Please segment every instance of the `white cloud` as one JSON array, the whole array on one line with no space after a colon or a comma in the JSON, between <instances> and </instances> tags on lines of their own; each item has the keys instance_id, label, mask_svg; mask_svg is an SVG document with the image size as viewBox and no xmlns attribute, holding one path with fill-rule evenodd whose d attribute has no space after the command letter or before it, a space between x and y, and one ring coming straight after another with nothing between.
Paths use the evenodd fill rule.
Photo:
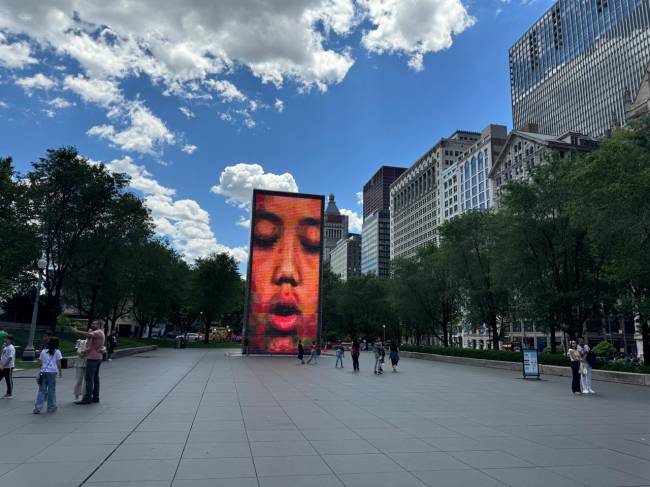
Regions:
<instances>
[{"instance_id":1,"label":"white cloud","mask_svg":"<svg viewBox=\"0 0 650 487\"><path fill-rule=\"evenodd\" d=\"M7 108L10 106L7 103L1 100L0 101L0 108Z\"/></svg>"},{"instance_id":2,"label":"white cloud","mask_svg":"<svg viewBox=\"0 0 650 487\"><path fill-rule=\"evenodd\" d=\"M290 173L285 173L280 175L271 173L266 173L261 165L255 164L238 163L232 166L226 167L222 172L219 179L219 183L211 188L212 193L223 195L230 204L243 208L249 208L252 197L253 189L262 189L292 192L298 192L298 187L294 178Z\"/></svg>"},{"instance_id":3,"label":"white cloud","mask_svg":"<svg viewBox=\"0 0 650 487\"><path fill-rule=\"evenodd\" d=\"M48 104L58 109L67 108L73 105L72 103L65 99L60 97L57 97L47 102L49 103Z\"/></svg>"},{"instance_id":4,"label":"white cloud","mask_svg":"<svg viewBox=\"0 0 650 487\"><path fill-rule=\"evenodd\" d=\"M196 151L198 147L196 145L190 144L185 144L181 149L181 151L191 155L192 154Z\"/></svg>"},{"instance_id":5,"label":"white cloud","mask_svg":"<svg viewBox=\"0 0 650 487\"><path fill-rule=\"evenodd\" d=\"M476 19L470 15L460 0L358 0L364 9L373 28L363 33L362 43L369 51L379 53L403 53L409 56L408 65L417 72L424 68L423 59L427 53L436 52L449 48L452 44L452 36L460 34L475 23Z\"/></svg>"},{"instance_id":6,"label":"white cloud","mask_svg":"<svg viewBox=\"0 0 650 487\"><path fill-rule=\"evenodd\" d=\"M162 120L157 117L145 106L139 101L129 103L126 113L123 117L128 121L129 126L120 132L112 125L101 125L91 127L86 133L109 140L112 144L126 151L133 151L145 154L154 154L164 144L174 144L175 136L171 133Z\"/></svg>"},{"instance_id":7,"label":"white cloud","mask_svg":"<svg viewBox=\"0 0 650 487\"><path fill-rule=\"evenodd\" d=\"M363 191L360 191L356 193L357 204L362 206L363 204Z\"/></svg>"},{"instance_id":8,"label":"white cloud","mask_svg":"<svg viewBox=\"0 0 650 487\"><path fill-rule=\"evenodd\" d=\"M194 118L196 116L195 115L189 108L185 107L179 107L179 109L184 116L188 119Z\"/></svg>"},{"instance_id":9,"label":"white cloud","mask_svg":"<svg viewBox=\"0 0 650 487\"><path fill-rule=\"evenodd\" d=\"M116 103L123 101L123 97L118 85L115 81L96 79L91 79L81 76L66 76L64 80L64 89L72 91L79 95L84 102L97 104L101 106L107 107Z\"/></svg>"},{"instance_id":10,"label":"white cloud","mask_svg":"<svg viewBox=\"0 0 650 487\"><path fill-rule=\"evenodd\" d=\"M250 228L251 220L250 218L247 218L241 215L240 215L236 225L246 228Z\"/></svg>"},{"instance_id":11,"label":"white cloud","mask_svg":"<svg viewBox=\"0 0 650 487\"><path fill-rule=\"evenodd\" d=\"M19 2L5 2L0 9L0 29L9 33L26 35L45 48L51 47L60 55L68 56L78 62L86 75L92 78L124 78L129 75L147 74L155 83L162 82L169 92L192 95L192 83L205 81L237 66L247 67L259 79L279 85L291 79L305 87L316 86L322 90L342 80L354 62L345 46L330 47L327 42L331 32L341 35L348 35L359 21L353 0L289 0L281 2L260 2L256 0L239 0L171 2L148 0L125 2L105 2L81 0L23 0ZM22 60L29 60L29 51L22 47Z\"/></svg>"},{"instance_id":12,"label":"white cloud","mask_svg":"<svg viewBox=\"0 0 650 487\"><path fill-rule=\"evenodd\" d=\"M41 110L46 114L46 116L50 118L54 118L56 114L57 113L53 110L49 109L43 109L45 110Z\"/></svg>"},{"instance_id":13,"label":"white cloud","mask_svg":"<svg viewBox=\"0 0 650 487\"><path fill-rule=\"evenodd\" d=\"M206 81L205 84L216 91L221 99L226 102L230 102L235 101L242 102L246 100L247 98L236 86L229 81L225 80L215 80L211 79Z\"/></svg>"},{"instance_id":14,"label":"white cloud","mask_svg":"<svg viewBox=\"0 0 650 487\"><path fill-rule=\"evenodd\" d=\"M145 203L151 212L156 232L160 235L169 238L175 248L179 250L187 261L192 261L199 257L206 256L213 252L225 252L233 256L237 261L242 262L247 261L247 251L245 247L236 247L232 248L219 244L209 224L210 220L209 214L196 201L189 199L174 199L176 191L160 184L144 166L135 164L131 157L127 156L122 159L113 160L106 165L109 170L120 173L125 173L131 177L131 187L143 193Z\"/></svg>"},{"instance_id":15,"label":"white cloud","mask_svg":"<svg viewBox=\"0 0 650 487\"><path fill-rule=\"evenodd\" d=\"M52 88L56 85L56 82L41 73L37 73L36 75L29 77L25 77L16 79L16 84L20 85L24 89L26 93L30 94L34 91L40 89L44 90L48 90Z\"/></svg>"},{"instance_id":16,"label":"white cloud","mask_svg":"<svg viewBox=\"0 0 650 487\"><path fill-rule=\"evenodd\" d=\"M363 222L361 217L354 211L347 209L340 208L341 214L348 216L349 224L349 231L356 233L360 233L362 228L362 224Z\"/></svg>"},{"instance_id":17,"label":"white cloud","mask_svg":"<svg viewBox=\"0 0 650 487\"><path fill-rule=\"evenodd\" d=\"M6 40L6 36L0 31L0 66L12 69L20 69L28 65L38 63L37 59L31 56L31 49L29 43L24 41L9 43Z\"/></svg>"},{"instance_id":18,"label":"white cloud","mask_svg":"<svg viewBox=\"0 0 650 487\"><path fill-rule=\"evenodd\" d=\"M276 98L275 100L274 107L279 113L282 113L284 110L284 102L280 99Z\"/></svg>"}]
</instances>

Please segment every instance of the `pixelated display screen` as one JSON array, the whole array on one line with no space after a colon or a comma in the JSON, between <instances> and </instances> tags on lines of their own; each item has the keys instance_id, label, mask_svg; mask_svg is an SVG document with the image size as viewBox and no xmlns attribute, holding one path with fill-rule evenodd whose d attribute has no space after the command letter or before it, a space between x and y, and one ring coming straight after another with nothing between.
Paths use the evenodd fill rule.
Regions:
<instances>
[{"instance_id":1,"label":"pixelated display screen","mask_svg":"<svg viewBox=\"0 0 650 487\"><path fill-rule=\"evenodd\" d=\"M248 353L279 354L296 354L299 340L307 351L312 343L319 340L321 267L323 240L323 218L324 196L255 190L253 195L251 229L251 240L248 270L248 293L245 337L248 342Z\"/></svg>"}]
</instances>

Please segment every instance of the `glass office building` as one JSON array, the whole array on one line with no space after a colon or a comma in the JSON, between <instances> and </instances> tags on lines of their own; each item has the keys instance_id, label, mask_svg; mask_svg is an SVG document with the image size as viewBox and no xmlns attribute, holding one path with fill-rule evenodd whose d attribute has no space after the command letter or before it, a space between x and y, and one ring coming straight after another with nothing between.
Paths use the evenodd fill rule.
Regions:
<instances>
[{"instance_id":1,"label":"glass office building","mask_svg":"<svg viewBox=\"0 0 650 487\"><path fill-rule=\"evenodd\" d=\"M367 217L363 222L361 250L361 272L364 274L372 273L380 277L386 278L390 276L390 211L381 209L376 211Z\"/></svg>"},{"instance_id":2,"label":"glass office building","mask_svg":"<svg viewBox=\"0 0 650 487\"><path fill-rule=\"evenodd\" d=\"M537 124L542 134L559 135L574 130L595 137L604 137L613 126L625 124L625 105L636 95L650 59L650 0L559 0L510 48L509 56L513 120L514 129L523 131L528 124Z\"/></svg>"}]
</instances>

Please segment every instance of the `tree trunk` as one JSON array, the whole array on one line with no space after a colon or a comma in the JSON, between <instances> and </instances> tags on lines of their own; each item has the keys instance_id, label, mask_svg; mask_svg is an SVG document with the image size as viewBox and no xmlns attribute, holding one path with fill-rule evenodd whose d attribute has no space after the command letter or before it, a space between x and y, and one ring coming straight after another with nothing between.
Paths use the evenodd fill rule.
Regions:
<instances>
[{"instance_id":1,"label":"tree trunk","mask_svg":"<svg viewBox=\"0 0 650 487\"><path fill-rule=\"evenodd\" d=\"M555 323L551 321L550 328L551 347L551 351L554 355L555 354L557 349L556 340L556 330Z\"/></svg>"},{"instance_id":2,"label":"tree trunk","mask_svg":"<svg viewBox=\"0 0 650 487\"><path fill-rule=\"evenodd\" d=\"M209 343L209 338L210 324L210 320L206 318L204 330L205 335L204 337L204 341L206 344Z\"/></svg>"},{"instance_id":3,"label":"tree trunk","mask_svg":"<svg viewBox=\"0 0 650 487\"><path fill-rule=\"evenodd\" d=\"M650 326L647 321L641 323L642 340L643 356L643 361L645 365L650 365Z\"/></svg>"},{"instance_id":4,"label":"tree trunk","mask_svg":"<svg viewBox=\"0 0 650 487\"><path fill-rule=\"evenodd\" d=\"M492 336L493 348L495 350L499 350L499 334L497 320L496 316L492 315L494 316L490 316L488 325L492 332Z\"/></svg>"}]
</instances>

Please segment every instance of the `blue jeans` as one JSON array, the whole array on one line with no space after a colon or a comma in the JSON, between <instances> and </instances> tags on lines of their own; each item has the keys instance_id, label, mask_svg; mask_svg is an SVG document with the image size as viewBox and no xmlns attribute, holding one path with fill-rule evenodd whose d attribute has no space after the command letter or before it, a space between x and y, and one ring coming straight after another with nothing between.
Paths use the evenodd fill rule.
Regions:
<instances>
[{"instance_id":1,"label":"blue jeans","mask_svg":"<svg viewBox=\"0 0 650 487\"><path fill-rule=\"evenodd\" d=\"M307 364L310 364L312 361L313 359L314 363L317 363L317 353L315 352L311 352L311 354L309 360L308 359Z\"/></svg>"},{"instance_id":2,"label":"blue jeans","mask_svg":"<svg viewBox=\"0 0 650 487\"><path fill-rule=\"evenodd\" d=\"M43 374L42 384L40 384L35 404L35 410L40 412L44 405L46 394L48 405L47 407L48 411L54 411L57 409L56 402L56 379L57 373L51 372L47 372Z\"/></svg>"},{"instance_id":3,"label":"blue jeans","mask_svg":"<svg viewBox=\"0 0 650 487\"><path fill-rule=\"evenodd\" d=\"M341 368L343 368L343 356L341 355L337 355L336 362L335 368L336 366L337 368L340 362Z\"/></svg>"},{"instance_id":4,"label":"blue jeans","mask_svg":"<svg viewBox=\"0 0 650 487\"><path fill-rule=\"evenodd\" d=\"M375 359L374 371L378 373L378 372L382 372L381 360L381 356L376 356Z\"/></svg>"}]
</instances>

